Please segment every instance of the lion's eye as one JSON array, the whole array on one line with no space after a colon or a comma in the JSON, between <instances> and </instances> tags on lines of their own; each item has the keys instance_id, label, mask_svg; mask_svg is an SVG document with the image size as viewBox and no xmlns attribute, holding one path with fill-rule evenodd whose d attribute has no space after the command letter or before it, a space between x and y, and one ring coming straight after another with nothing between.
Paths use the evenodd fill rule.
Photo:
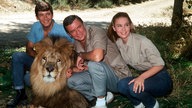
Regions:
<instances>
[{"instance_id":1,"label":"lion's eye","mask_svg":"<svg viewBox=\"0 0 192 108\"><path fill-rule=\"evenodd\" d=\"M47 58L45 57L42 58L43 60L47 60Z\"/></svg>"},{"instance_id":2,"label":"lion's eye","mask_svg":"<svg viewBox=\"0 0 192 108\"><path fill-rule=\"evenodd\" d=\"M61 60L59 59L57 59L57 62L61 62Z\"/></svg>"}]
</instances>

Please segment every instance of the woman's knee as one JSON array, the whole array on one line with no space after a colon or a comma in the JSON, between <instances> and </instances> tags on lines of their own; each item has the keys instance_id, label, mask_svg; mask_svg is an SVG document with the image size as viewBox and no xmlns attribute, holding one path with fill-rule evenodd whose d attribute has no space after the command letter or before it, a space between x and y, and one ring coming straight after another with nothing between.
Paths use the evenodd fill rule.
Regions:
<instances>
[{"instance_id":1,"label":"woman's knee","mask_svg":"<svg viewBox=\"0 0 192 108\"><path fill-rule=\"evenodd\" d=\"M121 80L117 83L117 87L119 91L123 90L125 88L126 82L123 78L122 80Z\"/></svg>"},{"instance_id":2,"label":"woman's knee","mask_svg":"<svg viewBox=\"0 0 192 108\"><path fill-rule=\"evenodd\" d=\"M122 92L126 89L128 89L128 81L125 77L125 79L122 79L118 82L117 87L119 92Z\"/></svg>"},{"instance_id":3,"label":"woman's knee","mask_svg":"<svg viewBox=\"0 0 192 108\"><path fill-rule=\"evenodd\" d=\"M132 78L125 78L123 79L122 79L118 82L117 87L119 92L124 94L127 95L127 93L128 93L132 90L133 86L132 88L133 84L129 84L131 85L127 84L129 83L129 80L130 82Z\"/></svg>"}]
</instances>

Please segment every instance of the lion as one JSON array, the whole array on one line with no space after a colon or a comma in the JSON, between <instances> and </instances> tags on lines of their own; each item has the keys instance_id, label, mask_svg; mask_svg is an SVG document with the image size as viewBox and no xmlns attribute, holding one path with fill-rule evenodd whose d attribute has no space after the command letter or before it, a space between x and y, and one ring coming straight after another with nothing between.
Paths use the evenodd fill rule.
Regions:
<instances>
[{"instance_id":1,"label":"lion","mask_svg":"<svg viewBox=\"0 0 192 108\"><path fill-rule=\"evenodd\" d=\"M71 89L67 86L67 74L70 74L71 70L70 68L75 65L75 59L77 58L76 53L73 49L74 48L72 43L68 42L66 39L57 37L47 37L41 41L36 44L35 45L35 50L37 54L31 67L30 74L30 79L32 87L32 92L33 94L31 106L33 107L37 107L54 108L87 108L88 104L84 96L75 90Z\"/></svg>"}]
</instances>

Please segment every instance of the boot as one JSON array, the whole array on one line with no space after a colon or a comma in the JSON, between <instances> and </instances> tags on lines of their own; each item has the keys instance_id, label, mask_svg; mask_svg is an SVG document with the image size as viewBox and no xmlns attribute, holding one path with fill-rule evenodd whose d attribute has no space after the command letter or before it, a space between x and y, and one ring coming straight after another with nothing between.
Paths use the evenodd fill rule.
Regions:
<instances>
[{"instance_id":1,"label":"boot","mask_svg":"<svg viewBox=\"0 0 192 108\"><path fill-rule=\"evenodd\" d=\"M27 100L27 95L26 97L25 89L19 89L21 90L16 90L17 93L15 98L7 103L6 107L9 108L14 108L20 103L23 101L25 101ZM27 102L25 102L25 103L26 103Z\"/></svg>"}]
</instances>

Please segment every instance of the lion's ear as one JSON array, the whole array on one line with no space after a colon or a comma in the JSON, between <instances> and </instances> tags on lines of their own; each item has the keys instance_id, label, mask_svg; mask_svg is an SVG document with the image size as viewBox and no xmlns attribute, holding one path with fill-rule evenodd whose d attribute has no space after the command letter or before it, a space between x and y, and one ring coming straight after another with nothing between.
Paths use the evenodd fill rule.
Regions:
<instances>
[{"instance_id":1,"label":"lion's ear","mask_svg":"<svg viewBox=\"0 0 192 108\"><path fill-rule=\"evenodd\" d=\"M71 55L74 48L73 44L66 39L65 38L61 38L55 43L55 47L56 47L61 50L62 50L63 53L68 53L66 54Z\"/></svg>"},{"instance_id":2,"label":"lion's ear","mask_svg":"<svg viewBox=\"0 0 192 108\"><path fill-rule=\"evenodd\" d=\"M39 42L34 45L34 49L37 53L41 50L41 46Z\"/></svg>"},{"instance_id":3,"label":"lion's ear","mask_svg":"<svg viewBox=\"0 0 192 108\"><path fill-rule=\"evenodd\" d=\"M41 51L42 49L46 49L47 47L52 45L52 42L50 38L48 37L45 38L34 45L34 49L37 53Z\"/></svg>"}]
</instances>

